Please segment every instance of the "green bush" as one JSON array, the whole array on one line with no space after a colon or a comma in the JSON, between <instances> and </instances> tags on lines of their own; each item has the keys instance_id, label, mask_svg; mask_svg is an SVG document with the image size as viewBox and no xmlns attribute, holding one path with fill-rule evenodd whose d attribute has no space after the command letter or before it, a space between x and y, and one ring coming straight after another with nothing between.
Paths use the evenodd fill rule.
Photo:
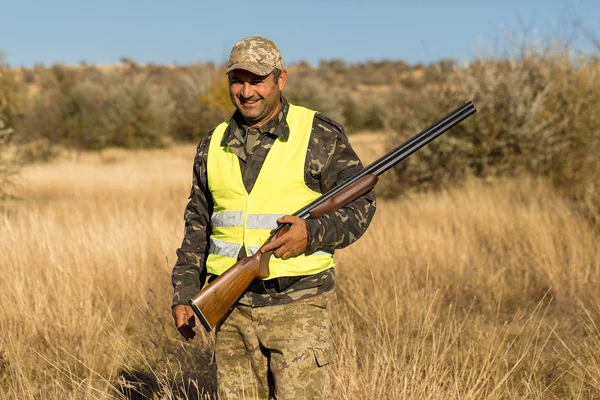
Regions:
<instances>
[{"instance_id":1,"label":"green bush","mask_svg":"<svg viewBox=\"0 0 600 400\"><path fill-rule=\"evenodd\" d=\"M0 199L5 199L8 195L8 188L13 184L13 179L18 171L18 164L15 155L10 152L8 146L14 135L14 131L12 127L14 124L15 108L18 102L19 91L17 85L14 74L4 63L4 58L2 53L0 53Z\"/></svg>"},{"instance_id":2,"label":"green bush","mask_svg":"<svg viewBox=\"0 0 600 400\"><path fill-rule=\"evenodd\" d=\"M384 128L385 120L385 96L379 96L364 94L360 94L357 96L349 96L343 101L342 106L343 117L345 122L345 128L350 133L363 130L379 130Z\"/></svg>"},{"instance_id":3,"label":"green bush","mask_svg":"<svg viewBox=\"0 0 600 400\"><path fill-rule=\"evenodd\" d=\"M511 176L525 173L549 178L572 196L583 196L597 188L600 175L600 91L596 90L600 78L600 66L597 59L574 56L563 48L549 47L540 52L530 48L508 60L482 59L462 67L454 66L440 74L439 84L425 86L409 102L402 93L396 97L388 115L388 123L399 135L390 145L396 145L468 100L472 100L478 109L477 113L400 165L398 171L402 186L423 189L435 188L461 182L465 177Z\"/></svg>"},{"instance_id":4,"label":"green bush","mask_svg":"<svg viewBox=\"0 0 600 400\"><path fill-rule=\"evenodd\" d=\"M146 76L141 74L128 78L119 85L111 85L106 91L101 112L95 114L100 116L100 121L97 126L99 131L97 135L92 135L102 138L101 146L115 146L127 148L154 147L162 146L169 132L169 125L173 104L166 88L153 88L149 83Z\"/></svg>"},{"instance_id":5,"label":"green bush","mask_svg":"<svg viewBox=\"0 0 600 400\"><path fill-rule=\"evenodd\" d=\"M211 106L212 97L209 95L215 92L214 77L219 76L225 77L223 73L218 73L213 66L197 65L191 68L187 68L173 75L168 86L170 96L174 103L171 118L170 134L175 140L196 143L211 129L225 119L221 110ZM205 97L209 101L202 101Z\"/></svg>"},{"instance_id":6,"label":"green bush","mask_svg":"<svg viewBox=\"0 0 600 400\"><path fill-rule=\"evenodd\" d=\"M344 96L343 92L334 89L330 82L324 79L313 69L302 69L289 76L286 86L285 94L291 103L301 105L308 108L316 110L341 124L345 123L342 104ZM342 68L337 63L337 68Z\"/></svg>"},{"instance_id":7,"label":"green bush","mask_svg":"<svg viewBox=\"0 0 600 400\"><path fill-rule=\"evenodd\" d=\"M6 149L13 132L12 128L8 127L0 117L0 201L9 196L8 190L14 181L12 180L17 172L17 168L13 158L8 156Z\"/></svg>"},{"instance_id":8,"label":"green bush","mask_svg":"<svg viewBox=\"0 0 600 400\"><path fill-rule=\"evenodd\" d=\"M91 79L84 78L79 71L70 71L65 68L56 66L41 75L40 84L41 90L30 98L23 125L29 135L28 139L44 139L53 144L80 149L99 150L109 146L116 146L128 148L154 147L163 145L169 132L171 114L173 103L166 88L153 86L146 73L124 74L116 71Z\"/></svg>"}]
</instances>

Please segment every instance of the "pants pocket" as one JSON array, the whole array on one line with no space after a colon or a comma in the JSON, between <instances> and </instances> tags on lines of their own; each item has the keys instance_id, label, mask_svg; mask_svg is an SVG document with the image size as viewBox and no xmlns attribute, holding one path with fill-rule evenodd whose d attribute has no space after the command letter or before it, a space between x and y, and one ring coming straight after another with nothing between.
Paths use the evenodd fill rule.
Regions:
<instances>
[{"instance_id":1,"label":"pants pocket","mask_svg":"<svg viewBox=\"0 0 600 400\"><path fill-rule=\"evenodd\" d=\"M330 358L331 358L329 349L324 349L320 347L315 346L312 348L315 360L318 366L319 367L323 367L329 364L330 362Z\"/></svg>"}]
</instances>

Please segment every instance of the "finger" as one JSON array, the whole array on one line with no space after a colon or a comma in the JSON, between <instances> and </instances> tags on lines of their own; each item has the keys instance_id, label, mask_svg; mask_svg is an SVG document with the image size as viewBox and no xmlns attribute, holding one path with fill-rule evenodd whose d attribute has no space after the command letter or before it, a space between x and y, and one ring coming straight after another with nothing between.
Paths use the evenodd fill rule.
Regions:
<instances>
[{"instance_id":1,"label":"finger","mask_svg":"<svg viewBox=\"0 0 600 400\"><path fill-rule=\"evenodd\" d=\"M280 247L273 253L275 257L280 258L284 255L286 251L285 248L281 247Z\"/></svg>"},{"instance_id":2,"label":"finger","mask_svg":"<svg viewBox=\"0 0 600 400\"><path fill-rule=\"evenodd\" d=\"M194 317L194 313L191 307L190 306L186 306L185 310L187 318L189 319Z\"/></svg>"},{"instance_id":3,"label":"finger","mask_svg":"<svg viewBox=\"0 0 600 400\"><path fill-rule=\"evenodd\" d=\"M183 310L183 313L184 323L192 327L195 327L195 316L193 311L191 307L189 306L185 306Z\"/></svg>"},{"instance_id":4,"label":"finger","mask_svg":"<svg viewBox=\"0 0 600 400\"><path fill-rule=\"evenodd\" d=\"M296 217L288 215L284 215L277 220L278 223L283 224L293 224L298 222L299 217Z\"/></svg>"},{"instance_id":5,"label":"finger","mask_svg":"<svg viewBox=\"0 0 600 400\"><path fill-rule=\"evenodd\" d=\"M285 250L283 256L282 254L282 259L286 260L293 257L298 256L301 252L300 248L298 247L290 247Z\"/></svg>"},{"instance_id":6,"label":"finger","mask_svg":"<svg viewBox=\"0 0 600 400\"><path fill-rule=\"evenodd\" d=\"M273 254L277 257L285 260L296 255L296 251L293 246L288 245L278 248L277 251Z\"/></svg>"},{"instance_id":7,"label":"finger","mask_svg":"<svg viewBox=\"0 0 600 400\"><path fill-rule=\"evenodd\" d=\"M264 245L261 249L261 253L263 253L276 249L284 244L285 244L289 237L288 237L287 233L277 238Z\"/></svg>"},{"instance_id":8,"label":"finger","mask_svg":"<svg viewBox=\"0 0 600 400\"><path fill-rule=\"evenodd\" d=\"M292 252L288 251L286 251L281 257L282 260L286 260L290 258L292 256Z\"/></svg>"},{"instance_id":9,"label":"finger","mask_svg":"<svg viewBox=\"0 0 600 400\"><path fill-rule=\"evenodd\" d=\"M179 309L175 312L175 316L176 324L177 328L179 328L185 324L185 310Z\"/></svg>"}]
</instances>

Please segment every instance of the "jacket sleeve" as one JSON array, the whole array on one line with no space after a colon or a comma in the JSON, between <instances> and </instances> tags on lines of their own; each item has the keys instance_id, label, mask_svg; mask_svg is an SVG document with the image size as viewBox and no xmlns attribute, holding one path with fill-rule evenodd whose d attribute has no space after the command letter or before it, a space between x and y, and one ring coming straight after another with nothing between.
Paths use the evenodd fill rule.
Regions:
<instances>
[{"instance_id":1,"label":"jacket sleeve","mask_svg":"<svg viewBox=\"0 0 600 400\"><path fill-rule=\"evenodd\" d=\"M315 125L313 129L313 143L319 143L308 147L312 160L309 165L309 169L315 178L318 178L321 193L325 193L362 170L363 166L359 158L351 146L341 126L333 121L317 114ZM332 251L336 249L344 248L354 242L364 234L374 215L376 207L375 200L375 192L371 191L345 206L335 211L328 213L317 219L311 218L307 219L308 240L307 253L310 254L318 250Z\"/></svg>"},{"instance_id":2,"label":"jacket sleeve","mask_svg":"<svg viewBox=\"0 0 600 400\"><path fill-rule=\"evenodd\" d=\"M212 199L208 190L206 170L206 157L210 135L199 144L194 161L192 184L189 200L184 213L184 236L181 246L177 251L177 260L172 272L172 283L174 291L172 307L179 304L188 304L189 300L202 288L206 277L206 268L205 264L207 255L210 224L210 216L212 212Z\"/></svg>"}]
</instances>

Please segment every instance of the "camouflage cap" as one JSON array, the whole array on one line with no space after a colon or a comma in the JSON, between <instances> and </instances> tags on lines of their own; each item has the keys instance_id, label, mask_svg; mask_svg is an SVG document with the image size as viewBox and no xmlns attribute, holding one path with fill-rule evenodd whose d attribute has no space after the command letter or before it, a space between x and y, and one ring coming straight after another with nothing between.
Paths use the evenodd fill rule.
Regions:
<instances>
[{"instance_id":1,"label":"camouflage cap","mask_svg":"<svg viewBox=\"0 0 600 400\"><path fill-rule=\"evenodd\" d=\"M236 69L240 69L249 71L257 75L264 76L270 74L275 68L283 70L283 66L282 57L280 52L275 43L268 39L256 36L245 38L236 43L231 50L228 65L227 73Z\"/></svg>"}]
</instances>

